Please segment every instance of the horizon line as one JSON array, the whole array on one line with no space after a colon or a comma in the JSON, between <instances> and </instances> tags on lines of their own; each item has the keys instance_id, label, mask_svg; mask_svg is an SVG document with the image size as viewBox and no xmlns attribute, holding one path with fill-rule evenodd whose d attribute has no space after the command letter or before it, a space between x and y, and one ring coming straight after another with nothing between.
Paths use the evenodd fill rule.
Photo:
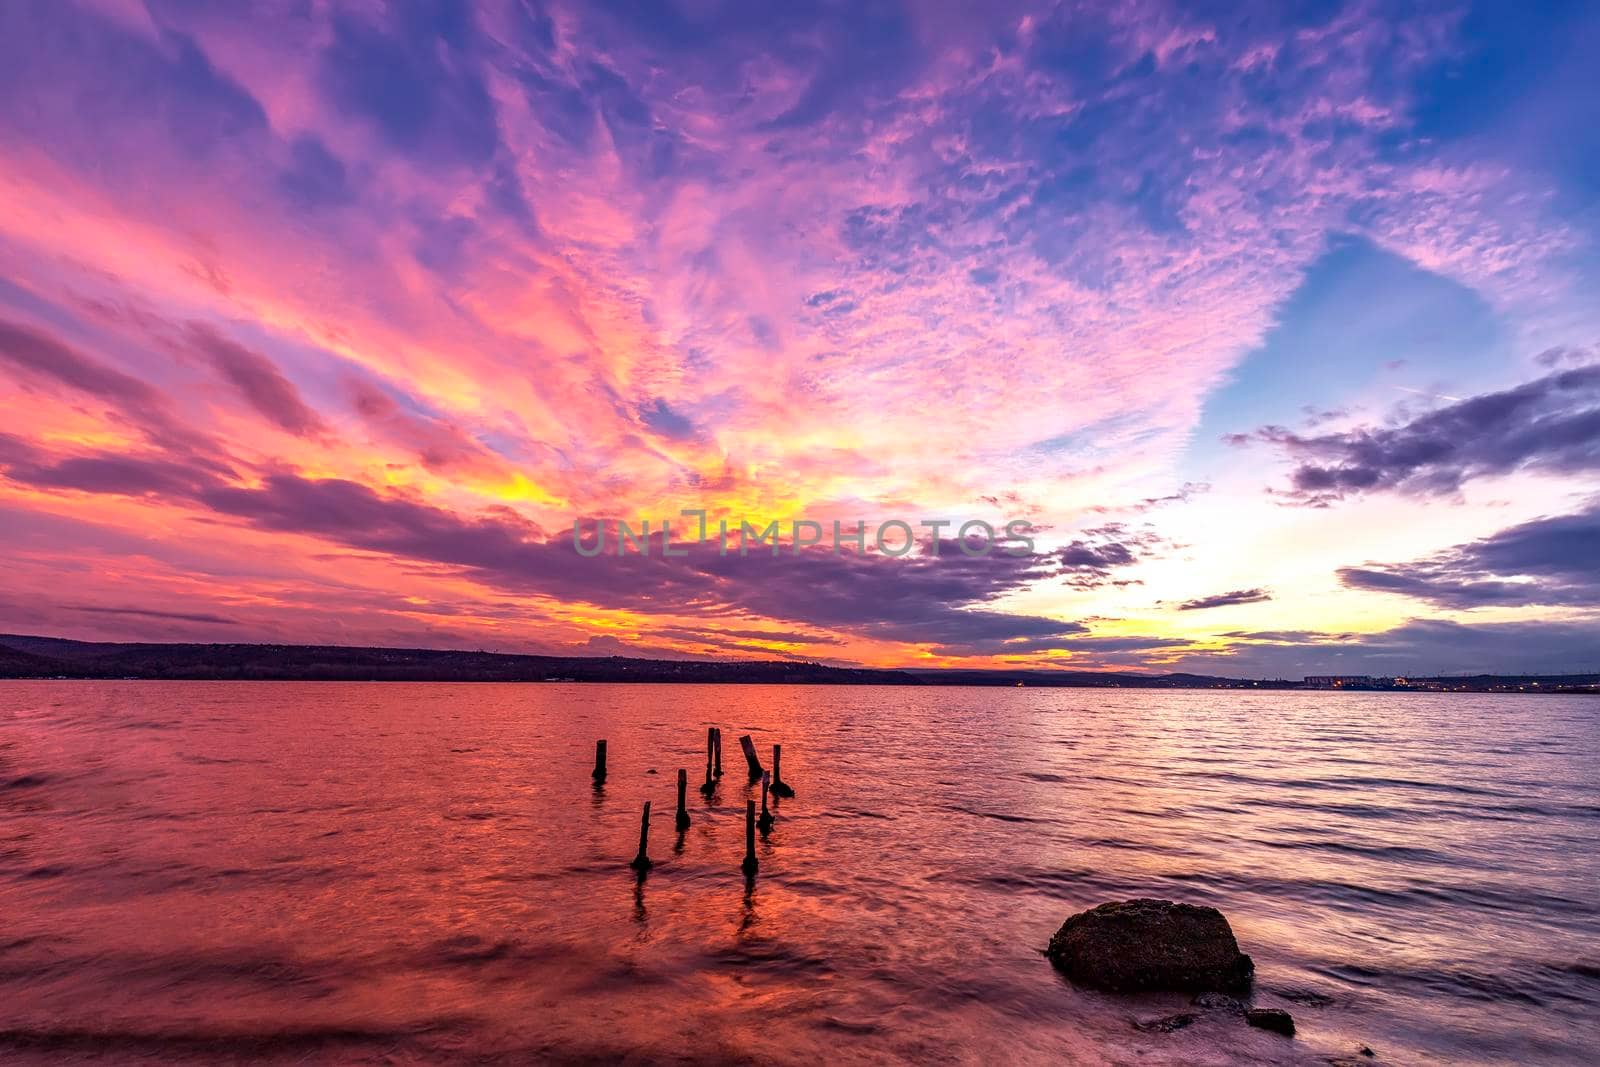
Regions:
<instances>
[{"instance_id":1,"label":"horizon line","mask_svg":"<svg viewBox=\"0 0 1600 1067\"><path fill-rule=\"evenodd\" d=\"M1363 680L1375 683L1415 680L1433 682L1476 679L1540 680L1600 677L1600 667L1556 672L1486 670L1473 673L1430 673L1413 671L1384 675L1311 672L1297 678L1211 674L1192 671L1039 666L999 667L927 666L884 666L791 658L722 658L686 654L672 657L636 655L534 652L514 652L477 648L258 641L124 641L90 640L41 634L0 633L0 648L26 657L38 654L6 644L14 640L111 647L338 649L353 652L396 652L441 655L472 655L504 658L592 662L623 661L648 664L684 664L727 667L809 667L832 671L932 675L960 674L994 676L1044 675L1120 677L1155 680L1188 677L1235 683L1304 684L1312 678Z\"/></svg>"}]
</instances>

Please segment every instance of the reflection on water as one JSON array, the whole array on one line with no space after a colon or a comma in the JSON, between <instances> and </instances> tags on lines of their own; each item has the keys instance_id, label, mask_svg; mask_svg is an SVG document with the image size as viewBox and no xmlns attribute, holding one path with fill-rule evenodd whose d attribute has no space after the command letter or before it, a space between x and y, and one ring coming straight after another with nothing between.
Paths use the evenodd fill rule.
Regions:
<instances>
[{"instance_id":1,"label":"reflection on water","mask_svg":"<svg viewBox=\"0 0 1600 1067\"><path fill-rule=\"evenodd\" d=\"M1371 1046L1381 1062L1587 1062L1600 1041L1600 950L1597 945L1600 702L1588 698L981 689L19 682L0 684L0 1049L6 1060L389 1062L663 1059L696 1062L1325 1062ZM1066 915L1098 902L1144 894L1218 905L1257 964L1256 1004L1289 1008L1301 1027L1294 1042L1211 1016L1177 1033L1145 1033L1131 1025L1183 1008L1185 997L1115 998L1072 988L1038 954ZM676 769L700 781L708 725L784 745L784 774L799 796L770 801L778 822L756 845L759 875L743 878L745 774L732 766L711 798L689 790L690 829L674 833ZM640 880L630 868L643 801L653 801L650 872ZM592 784L594 741L609 739L608 779Z\"/></svg>"}]
</instances>

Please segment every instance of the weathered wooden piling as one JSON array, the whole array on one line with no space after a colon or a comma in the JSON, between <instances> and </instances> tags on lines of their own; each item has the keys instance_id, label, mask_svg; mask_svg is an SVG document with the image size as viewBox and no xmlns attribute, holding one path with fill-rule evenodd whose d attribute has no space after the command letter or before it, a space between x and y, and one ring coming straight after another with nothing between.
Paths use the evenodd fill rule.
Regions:
<instances>
[{"instance_id":1,"label":"weathered wooden piling","mask_svg":"<svg viewBox=\"0 0 1600 1067\"><path fill-rule=\"evenodd\" d=\"M722 744L720 727L712 727L713 738L714 774L715 778L721 778L723 774L722 767Z\"/></svg>"},{"instance_id":2,"label":"weathered wooden piling","mask_svg":"<svg viewBox=\"0 0 1600 1067\"><path fill-rule=\"evenodd\" d=\"M768 795L770 780L770 775L764 773L762 779L761 813L757 821L759 830L764 837L769 834L774 822L774 818L768 807Z\"/></svg>"},{"instance_id":3,"label":"weathered wooden piling","mask_svg":"<svg viewBox=\"0 0 1600 1067\"><path fill-rule=\"evenodd\" d=\"M752 784L760 780L763 770L758 757L751 737L747 734L740 737L740 744L747 762L749 774L749 780Z\"/></svg>"},{"instance_id":4,"label":"weathered wooden piling","mask_svg":"<svg viewBox=\"0 0 1600 1067\"><path fill-rule=\"evenodd\" d=\"M605 740L598 740L596 744L595 763L592 777L597 784L605 781L607 773L606 766L606 748L607 744Z\"/></svg>"},{"instance_id":5,"label":"weathered wooden piling","mask_svg":"<svg viewBox=\"0 0 1600 1067\"><path fill-rule=\"evenodd\" d=\"M755 854L755 825L756 819L755 800L747 800L746 837L746 854L741 866L743 873L748 877L754 877L758 868L758 861Z\"/></svg>"},{"instance_id":6,"label":"weathered wooden piling","mask_svg":"<svg viewBox=\"0 0 1600 1067\"><path fill-rule=\"evenodd\" d=\"M638 853L630 865L633 869L642 873L652 867L652 862L647 855L649 824L651 803L647 800L643 806Z\"/></svg>"},{"instance_id":7,"label":"weathered wooden piling","mask_svg":"<svg viewBox=\"0 0 1600 1067\"><path fill-rule=\"evenodd\" d=\"M773 748L773 764L771 790L775 797L792 798L795 791L781 779L781 745L775 744Z\"/></svg>"},{"instance_id":8,"label":"weathered wooden piling","mask_svg":"<svg viewBox=\"0 0 1600 1067\"><path fill-rule=\"evenodd\" d=\"M712 774L712 760L710 752L708 751L706 762L705 781L698 789L703 795L709 798L717 787Z\"/></svg>"},{"instance_id":9,"label":"weathered wooden piling","mask_svg":"<svg viewBox=\"0 0 1600 1067\"><path fill-rule=\"evenodd\" d=\"M680 834L688 829L690 825L690 820L686 807L687 769L679 768L677 776L677 806L675 822L676 829Z\"/></svg>"}]
</instances>

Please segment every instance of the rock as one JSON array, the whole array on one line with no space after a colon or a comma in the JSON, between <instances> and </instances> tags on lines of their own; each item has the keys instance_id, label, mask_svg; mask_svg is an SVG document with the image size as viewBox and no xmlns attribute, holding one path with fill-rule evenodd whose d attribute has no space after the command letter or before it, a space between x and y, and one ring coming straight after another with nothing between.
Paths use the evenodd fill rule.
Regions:
<instances>
[{"instance_id":1,"label":"rock","mask_svg":"<svg viewBox=\"0 0 1600 1067\"><path fill-rule=\"evenodd\" d=\"M1241 953L1227 920L1214 908L1150 899L1108 903L1070 917L1053 936L1045 953L1054 965L1075 982L1115 992L1172 990L1190 992L1246 989L1254 972L1250 957Z\"/></svg>"},{"instance_id":2,"label":"rock","mask_svg":"<svg viewBox=\"0 0 1600 1067\"><path fill-rule=\"evenodd\" d=\"M1223 993L1213 991L1200 994L1191 1001L1192 1005L1207 1011L1225 1012L1236 1015L1242 1015L1245 1010L1244 1005L1238 1000L1233 997Z\"/></svg>"},{"instance_id":3,"label":"rock","mask_svg":"<svg viewBox=\"0 0 1600 1067\"><path fill-rule=\"evenodd\" d=\"M1258 1008L1247 1011L1245 1017L1249 1025L1292 1037L1295 1032L1295 1024L1290 1014L1282 1009Z\"/></svg>"},{"instance_id":4,"label":"rock","mask_svg":"<svg viewBox=\"0 0 1600 1067\"><path fill-rule=\"evenodd\" d=\"M1140 1021L1134 1021L1133 1025L1137 1029L1144 1032L1161 1033L1169 1033L1187 1027L1196 1021L1197 1016L1192 1013L1181 1013L1152 1020Z\"/></svg>"}]
</instances>

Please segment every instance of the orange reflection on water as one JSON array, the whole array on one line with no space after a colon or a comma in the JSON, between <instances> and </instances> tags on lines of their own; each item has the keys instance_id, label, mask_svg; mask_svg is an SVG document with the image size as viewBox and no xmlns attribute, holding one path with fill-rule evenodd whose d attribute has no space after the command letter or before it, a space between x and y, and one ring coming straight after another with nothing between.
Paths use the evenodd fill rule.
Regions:
<instances>
[{"instance_id":1,"label":"orange reflection on water","mask_svg":"<svg viewBox=\"0 0 1600 1067\"><path fill-rule=\"evenodd\" d=\"M271 1061L666 1058L807 1063L896 1059L1212 1063L1338 1055L1367 1043L1394 1059L1575 1058L1592 991L1567 964L1594 916L1592 871L1571 861L1573 843L1592 831L1594 717L1583 700L1481 697L841 687L240 683L8 683L0 686L0 798L8 821L0 904L12 919L1 978L0 1044L68 1048L125 1062L261 1056ZM1074 988L1053 974L1037 952L1066 915L1101 901L1148 894L1219 905L1258 964L1257 1002L1290 1007L1301 1028L1296 1042L1208 1019L1178 1034L1145 1034L1128 1023L1185 1008L1185 997L1112 998ZM776 742L796 797L772 801L776 821L751 882L740 873L748 783L737 739L746 733L767 765ZM724 730L724 776L710 798L700 796L708 725ZM643 802L652 802L651 869L642 880L630 869ZM673 832L676 770L688 769L690 829ZM608 740L608 778L597 788L589 778L595 739Z\"/></svg>"}]
</instances>

